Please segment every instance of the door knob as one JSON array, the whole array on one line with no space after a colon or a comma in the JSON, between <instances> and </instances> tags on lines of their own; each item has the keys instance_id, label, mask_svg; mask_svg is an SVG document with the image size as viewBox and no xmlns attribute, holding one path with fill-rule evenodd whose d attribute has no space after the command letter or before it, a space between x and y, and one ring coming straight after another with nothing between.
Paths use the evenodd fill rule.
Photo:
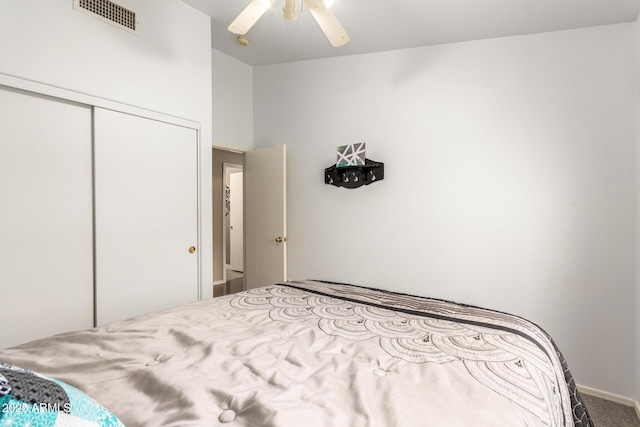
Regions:
<instances>
[{"instance_id":1,"label":"door knob","mask_svg":"<svg viewBox=\"0 0 640 427\"><path fill-rule=\"evenodd\" d=\"M189 253L191 253L192 254L196 252L196 248L193 246L192 246L188 249Z\"/></svg>"},{"instance_id":2,"label":"door knob","mask_svg":"<svg viewBox=\"0 0 640 427\"><path fill-rule=\"evenodd\" d=\"M287 238L285 237L278 237L274 240L278 243L287 242Z\"/></svg>"}]
</instances>

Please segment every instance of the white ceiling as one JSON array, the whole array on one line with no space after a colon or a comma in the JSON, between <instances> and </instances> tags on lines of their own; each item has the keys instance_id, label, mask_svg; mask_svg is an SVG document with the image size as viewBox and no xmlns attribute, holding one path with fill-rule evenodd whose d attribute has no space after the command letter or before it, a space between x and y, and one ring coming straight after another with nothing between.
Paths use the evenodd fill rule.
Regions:
<instances>
[{"instance_id":1,"label":"white ceiling","mask_svg":"<svg viewBox=\"0 0 640 427\"><path fill-rule=\"evenodd\" d=\"M336 0L333 10L352 40L344 46L335 49L331 46L309 12L304 10L296 22L286 21L282 16L283 0L276 0L274 4L246 35L251 43L245 48L236 42L236 36L228 31L227 27L251 0L184 0L182 1L212 17L212 47L250 65L262 65L431 45L578 28L635 21L640 11L640 0Z\"/></svg>"}]
</instances>

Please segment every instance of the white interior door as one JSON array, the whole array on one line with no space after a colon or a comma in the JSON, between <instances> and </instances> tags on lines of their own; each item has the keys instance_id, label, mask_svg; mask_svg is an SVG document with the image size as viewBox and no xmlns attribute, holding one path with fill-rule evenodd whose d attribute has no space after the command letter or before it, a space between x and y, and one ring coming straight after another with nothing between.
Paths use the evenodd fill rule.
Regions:
<instances>
[{"instance_id":1,"label":"white interior door","mask_svg":"<svg viewBox=\"0 0 640 427\"><path fill-rule=\"evenodd\" d=\"M263 286L287 280L286 192L286 145L277 145L270 147L246 152L244 172L245 186L245 285L247 289Z\"/></svg>"},{"instance_id":2,"label":"white interior door","mask_svg":"<svg viewBox=\"0 0 640 427\"><path fill-rule=\"evenodd\" d=\"M190 247L197 248L198 231L197 190L197 130L127 114L96 108L95 113L96 261L96 304L98 325L193 301L198 298L198 253L190 253Z\"/></svg>"},{"instance_id":3,"label":"white interior door","mask_svg":"<svg viewBox=\"0 0 640 427\"><path fill-rule=\"evenodd\" d=\"M0 87L0 291L0 326L0 349L65 331L89 328L93 325L93 234L91 148L91 107L6 88Z\"/></svg>"},{"instance_id":4,"label":"white interior door","mask_svg":"<svg viewBox=\"0 0 640 427\"><path fill-rule=\"evenodd\" d=\"M230 224L229 228L230 250L230 269L241 272L244 270L243 261L244 252L243 247L244 234L243 231L243 172L230 173Z\"/></svg>"}]
</instances>

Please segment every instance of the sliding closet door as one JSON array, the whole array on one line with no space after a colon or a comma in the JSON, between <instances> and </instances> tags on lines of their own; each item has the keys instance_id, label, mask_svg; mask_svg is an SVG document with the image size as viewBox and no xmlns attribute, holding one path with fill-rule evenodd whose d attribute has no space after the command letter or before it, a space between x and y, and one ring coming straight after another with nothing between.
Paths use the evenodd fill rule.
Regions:
<instances>
[{"instance_id":1,"label":"sliding closet door","mask_svg":"<svg viewBox=\"0 0 640 427\"><path fill-rule=\"evenodd\" d=\"M94 121L95 127L96 267L96 300L98 325L197 300L198 296L197 213L197 130L117 112L96 108Z\"/></svg>"},{"instance_id":2,"label":"sliding closet door","mask_svg":"<svg viewBox=\"0 0 640 427\"><path fill-rule=\"evenodd\" d=\"M7 88L0 87L0 292L0 349L57 333L91 327L93 323L93 252L91 142L91 107L81 105Z\"/></svg>"}]
</instances>

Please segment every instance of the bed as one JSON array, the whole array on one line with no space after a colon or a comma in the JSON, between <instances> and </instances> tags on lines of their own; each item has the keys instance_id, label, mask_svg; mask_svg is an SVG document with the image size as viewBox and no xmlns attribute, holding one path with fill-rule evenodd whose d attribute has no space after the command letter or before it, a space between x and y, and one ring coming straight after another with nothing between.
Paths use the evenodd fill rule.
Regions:
<instances>
[{"instance_id":1,"label":"bed","mask_svg":"<svg viewBox=\"0 0 640 427\"><path fill-rule=\"evenodd\" d=\"M498 427L503 426L594 427L563 357L550 337L536 325L519 317L467 305L344 284L316 281L293 281L185 305L88 330L66 333L0 351L0 359L6 370L23 369L77 388L109 410L126 426L255 426L354 427L363 426ZM7 409L0 414L5 420L12 415ZM117 425L113 419L102 425Z\"/></svg>"}]
</instances>

